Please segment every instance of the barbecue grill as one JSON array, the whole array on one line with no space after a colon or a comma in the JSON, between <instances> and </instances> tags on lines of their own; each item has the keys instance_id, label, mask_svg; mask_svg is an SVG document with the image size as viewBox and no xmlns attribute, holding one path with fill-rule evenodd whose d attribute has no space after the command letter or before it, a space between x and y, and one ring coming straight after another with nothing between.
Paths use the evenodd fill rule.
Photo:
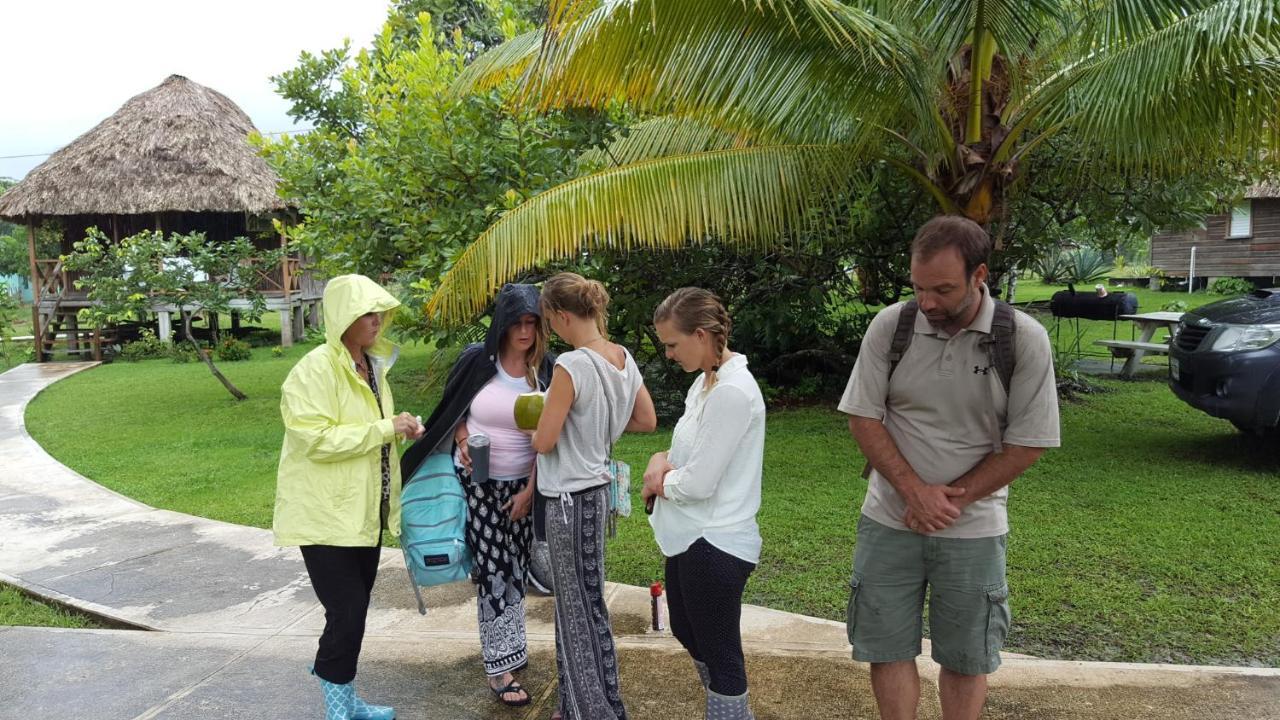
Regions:
<instances>
[{"instance_id":1,"label":"barbecue grill","mask_svg":"<svg viewBox=\"0 0 1280 720\"><path fill-rule=\"evenodd\" d=\"M1055 319L1054 326L1055 345L1060 348L1064 347L1059 341L1062 326L1064 322L1072 333L1070 341L1064 352L1080 356L1086 355L1081 346L1083 332L1079 320L1100 320L1112 322L1112 339L1116 339L1117 331L1117 321L1121 315L1136 314L1138 306L1138 298L1131 293L1119 292L1101 296L1093 292L1077 292L1070 284L1067 290L1056 292L1050 300L1050 310Z\"/></svg>"}]
</instances>

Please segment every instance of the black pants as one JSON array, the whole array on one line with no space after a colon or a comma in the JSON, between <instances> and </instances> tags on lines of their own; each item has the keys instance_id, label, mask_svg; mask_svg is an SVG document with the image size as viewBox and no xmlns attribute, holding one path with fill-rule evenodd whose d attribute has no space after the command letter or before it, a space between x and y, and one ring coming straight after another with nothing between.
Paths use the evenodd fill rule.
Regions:
<instances>
[{"instance_id":1,"label":"black pants","mask_svg":"<svg viewBox=\"0 0 1280 720\"><path fill-rule=\"evenodd\" d=\"M756 565L719 550L704 539L699 539L681 554L667 558L665 570L671 628L673 633L694 659L706 663L710 676L710 690L722 695L735 696L748 692L740 628L742 596L747 580Z\"/></svg>"},{"instance_id":2,"label":"black pants","mask_svg":"<svg viewBox=\"0 0 1280 720\"><path fill-rule=\"evenodd\" d=\"M325 610L325 628L320 638L314 665L316 675L327 681L338 684L346 684L354 679L363 638L368 607L378 568L380 547L345 547L312 545L300 547L315 593Z\"/></svg>"}]
</instances>

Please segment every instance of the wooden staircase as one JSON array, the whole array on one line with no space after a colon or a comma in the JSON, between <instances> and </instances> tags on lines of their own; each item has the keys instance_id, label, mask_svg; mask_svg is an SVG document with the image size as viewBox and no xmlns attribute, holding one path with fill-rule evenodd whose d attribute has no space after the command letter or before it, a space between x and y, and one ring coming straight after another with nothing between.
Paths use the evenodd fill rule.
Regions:
<instances>
[{"instance_id":1,"label":"wooden staircase","mask_svg":"<svg viewBox=\"0 0 1280 720\"><path fill-rule=\"evenodd\" d=\"M61 338L66 342L66 353L73 355L90 355L95 360L102 361L105 348L109 348L116 340L116 329L112 326L88 328L79 328L78 315L80 308L68 305L67 300L71 287L61 260L37 260L38 280L35 291L33 320L37 323L33 333L37 363L51 360L56 345Z\"/></svg>"}]
</instances>

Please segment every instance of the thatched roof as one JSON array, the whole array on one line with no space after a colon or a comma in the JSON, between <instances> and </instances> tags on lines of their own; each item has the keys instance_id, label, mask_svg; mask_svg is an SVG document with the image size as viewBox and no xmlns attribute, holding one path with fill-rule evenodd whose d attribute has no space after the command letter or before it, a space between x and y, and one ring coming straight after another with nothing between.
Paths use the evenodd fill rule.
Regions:
<instances>
[{"instance_id":1,"label":"thatched roof","mask_svg":"<svg viewBox=\"0 0 1280 720\"><path fill-rule=\"evenodd\" d=\"M129 100L117 112L57 152L0 197L0 217L49 216L84 214L144 214L169 211L262 213L286 207L276 192L278 177L248 143L247 135L255 129L247 115L226 96L178 75L170 75L162 84Z\"/></svg>"},{"instance_id":2,"label":"thatched roof","mask_svg":"<svg viewBox=\"0 0 1280 720\"><path fill-rule=\"evenodd\" d=\"M1245 196L1247 198L1280 198L1280 186L1264 183L1260 183L1249 188Z\"/></svg>"}]
</instances>

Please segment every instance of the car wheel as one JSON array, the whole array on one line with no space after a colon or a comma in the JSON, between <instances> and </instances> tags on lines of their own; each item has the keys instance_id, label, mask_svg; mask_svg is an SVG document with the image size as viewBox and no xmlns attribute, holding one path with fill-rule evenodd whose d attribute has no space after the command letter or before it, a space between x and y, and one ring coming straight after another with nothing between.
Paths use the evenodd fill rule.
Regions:
<instances>
[{"instance_id":1,"label":"car wheel","mask_svg":"<svg viewBox=\"0 0 1280 720\"><path fill-rule=\"evenodd\" d=\"M1246 425L1234 420L1230 420L1231 423L1238 431L1247 435L1256 435L1256 430L1250 425Z\"/></svg>"},{"instance_id":2,"label":"car wheel","mask_svg":"<svg viewBox=\"0 0 1280 720\"><path fill-rule=\"evenodd\" d=\"M1275 426L1264 428L1259 428L1245 425L1232 421L1233 426L1242 434L1245 441L1251 445L1273 447L1280 441L1280 426Z\"/></svg>"}]
</instances>

